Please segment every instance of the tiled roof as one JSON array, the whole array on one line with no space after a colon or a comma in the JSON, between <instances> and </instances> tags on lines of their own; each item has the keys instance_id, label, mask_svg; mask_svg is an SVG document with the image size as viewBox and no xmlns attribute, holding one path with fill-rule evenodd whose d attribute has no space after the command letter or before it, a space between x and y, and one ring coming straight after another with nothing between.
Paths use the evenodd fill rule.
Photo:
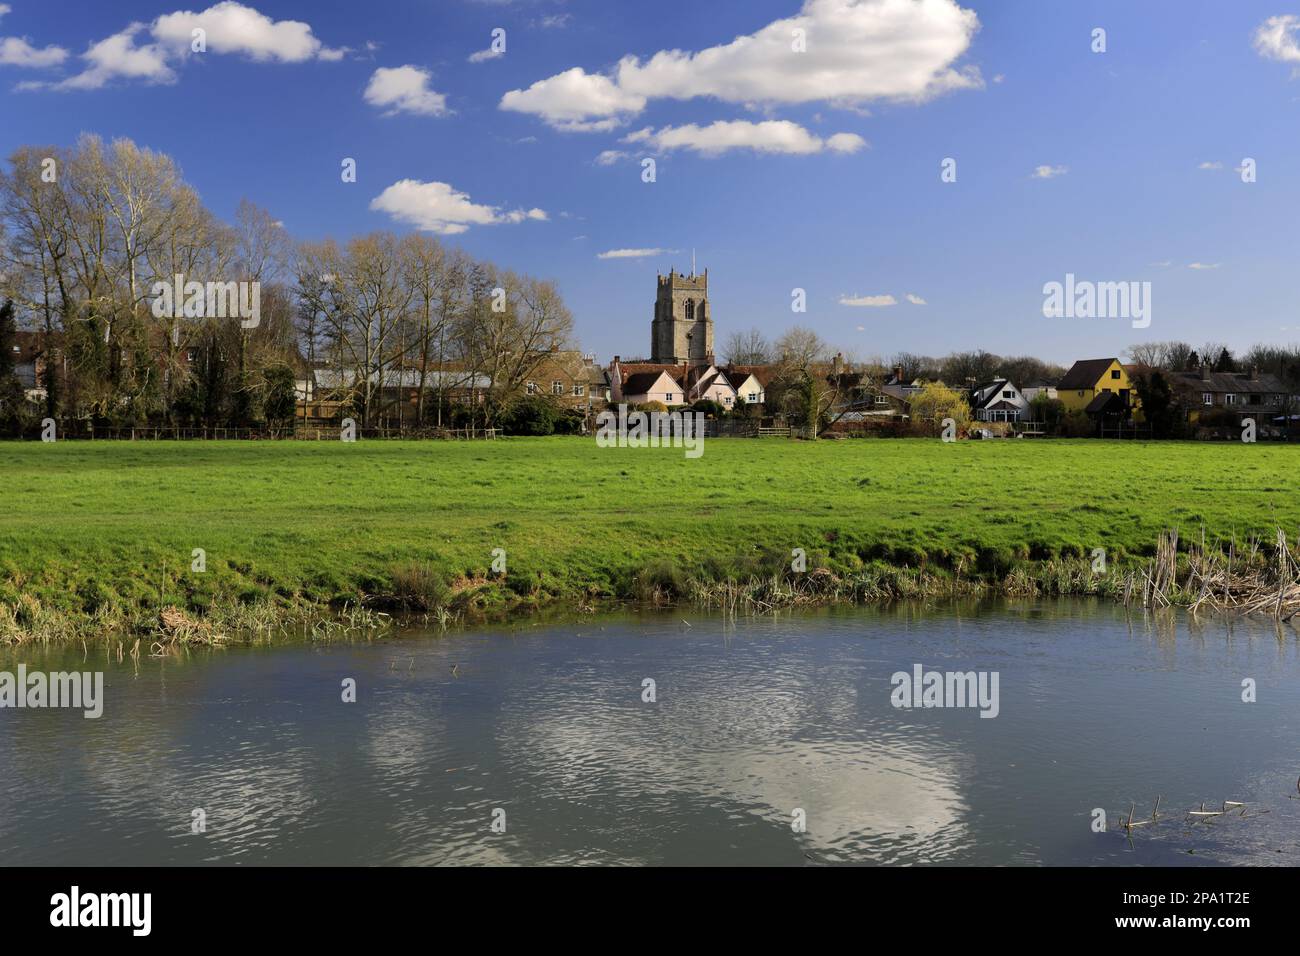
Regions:
<instances>
[{"instance_id":1,"label":"tiled roof","mask_svg":"<svg viewBox=\"0 0 1300 956\"><path fill-rule=\"evenodd\" d=\"M1076 361L1061 380L1057 387L1064 390L1093 388L1113 362L1117 362L1116 358L1102 358Z\"/></svg>"},{"instance_id":2,"label":"tiled roof","mask_svg":"<svg viewBox=\"0 0 1300 956\"><path fill-rule=\"evenodd\" d=\"M1216 393L1259 393L1263 394L1286 393L1287 389L1281 380L1271 373L1260 373L1257 379L1252 379L1248 373L1210 372L1203 379L1201 371L1189 371L1171 374L1176 385L1197 391Z\"/></svg>"}]
</instances>

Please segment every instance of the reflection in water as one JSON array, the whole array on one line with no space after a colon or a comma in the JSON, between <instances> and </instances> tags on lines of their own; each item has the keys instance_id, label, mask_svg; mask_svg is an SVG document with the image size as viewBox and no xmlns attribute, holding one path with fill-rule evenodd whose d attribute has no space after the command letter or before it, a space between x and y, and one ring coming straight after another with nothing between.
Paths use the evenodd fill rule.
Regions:
<instances>
[{"instance_id":1,"label":"reflection in water","mask_svg":"<svg viewBox=\"0 0 1300 956\"><path fill-rule=\"evenodd\" d=\"M1295 631L1267 622L1190 621L1170 611L1146 618L1106 605L1039 602L918 612L906 606L729 623L692 614L630 616L438 637L411 634L374 644L228 649L121 665L70 652L23 649L0 659L0 668L105 669L105 717L88 722L78 712L0 711L0 857L11 863L286 863L1067 864L1300 863L1295 739L1300 667ZM916 663L942 670L998 670L1002 712L988 721L975 710L895 710L888 677ZM1188 824L1181 809L1245 800L1249 814ZM1162 822L1126 838L1114 825L1134 804L1141 819L1161 794ZM1096 806L1109 812L1112 832L1095 835L1089 826ZM1241 680L1257 681L1258 703L1241 703ZM341 701L341 681L357 680L357 703ZM190 832L195 809L206 813L206 832ZM644 678L655 680L656 702L642 701ZM490 830L496 809L506 813L505 833ZM791 829L796 809L806 812L806 833Z\"/></svg>"}]
</instances>

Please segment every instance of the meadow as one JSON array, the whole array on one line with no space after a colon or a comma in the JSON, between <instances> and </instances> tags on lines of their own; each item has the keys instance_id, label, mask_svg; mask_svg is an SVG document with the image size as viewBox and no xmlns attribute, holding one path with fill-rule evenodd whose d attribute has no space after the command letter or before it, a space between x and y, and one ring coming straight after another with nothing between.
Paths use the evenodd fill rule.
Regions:
<instances>
[{"instance_id":1,"label":"meadow","mask_svg":"<svg viewBox=\"0 0 1300 956\"><path fill-rule=\"evenodd\" d=\"M592 438L546 438L471 442L76 442L0 444L0 607L15 628L44 613L72 622L104 624L125 615L138 625L172 605L200 618L230 607L325 608L350 604L528 608L564 599L578 602L685 594L689 582L725 581L788 569L793 548L805 549L809 572L821 567L840 577L883 566L996 581L1017 568L1062 558L1081 559L1101 547L1116 565L1151 554L1161 531L1174 527L1184 536L1274 537L1279 526L1292 538L1300 527L1299 448L1264 444L1153 443L1052 440L943 443L924 439L803 442L743 439L708 440L702 457L688 460L681 449L599 449ZM492 574L493 549L505 550L506 574ZM193 571L195 548L203 551L205 571Z\"/></svg>"}]
</instances>

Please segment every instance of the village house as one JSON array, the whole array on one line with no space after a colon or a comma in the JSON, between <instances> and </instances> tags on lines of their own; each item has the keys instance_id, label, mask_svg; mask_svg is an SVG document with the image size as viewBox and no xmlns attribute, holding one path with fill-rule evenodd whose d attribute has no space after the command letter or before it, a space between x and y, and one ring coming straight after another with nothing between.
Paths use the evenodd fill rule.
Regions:
<instances>
[{"instance_id":1,"label":"village house","mask_svg":"<svg viewBox=\"0 0 1300 956\"><path fill-rule=\"evenodd\" d=\"M1029 421L1031 418L1029 402L1015 385L1006 379L996 379L991 382L976 386L971 389L968 396L974 420L984 422L1010 422Z\"/></svg>"},{"instance_id":2,"label":"village house","mask_svg":"<svg viewBox=\"0 0 1300 956\"><path fill-rule=\"evenodd\" d=\"M775 370L773 366L733 365L723 366L721 371L735 392L735 400L738 405L762 405L766 400L767 389L775 374Z\"/></svg>"},{"instance_id":3,"label":"village house","mask_svg":"<svg viewBox=\"0 0 1300 956\"><path fill-rule=\"evenodd\" d=\"M576 350L555 348L540 355L536 364L530 372L525 387L526 394L546 397L560 407L586 414L594 407L603 408L608 399L606 393L606 377L596 364L594 355Z\"/></svg>"},{"instance_id":4,"label":"village house","mask_svg":"<svg viewBox=\"0 0 1300 956\"><path fill-rule=\"evenodd\" d=\"M1038 380L1021 387L1021 393L1026 401L1032 405L1035 400L1041 396L1051 400L1059 399L1057 386L1053 383L1043 380Z\"/></svg>"},{"instance_id":5,"label":"village house","mask_svg":"<svg viewBox=\"0 0 1300 956\"><path fill-rule=\"evenodd\" d=\"M1202 418L1204 413L1217 409L1238 413L1243 417L1257 415L1271 419L1295 412L1297 397L1289 394L1285 385L1278 377L1270 373L1260 373L1257 367L1246 373L1212 371L1208 365L1203 364L1195 370L1172 373L1168 376L1177 400L1189 422L1196 422Z\"/></svg>"},{"instance_id":6,"label":"village house","mask_svg":"<svg viewBox=\"0 0 1300 956\"><path fill-rule=\"evenodd\" d=\"M1117 358L1101 358L1076 361L1057 384L1058 397L1068 411L1082 411L1095 420L1120 422L1132 418L1140 417L1140 408L1133 390L1128 368Z\"/></svg>"}]
</instances>

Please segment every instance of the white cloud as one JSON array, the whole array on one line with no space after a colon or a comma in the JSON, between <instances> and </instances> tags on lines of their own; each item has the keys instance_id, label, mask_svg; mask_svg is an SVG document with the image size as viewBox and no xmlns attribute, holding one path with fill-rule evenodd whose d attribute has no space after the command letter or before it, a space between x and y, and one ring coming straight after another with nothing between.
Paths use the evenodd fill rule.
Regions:
<instances>
[{"instance_id":1,"label":"white cloud","mask_svg":"<svg viewBox=\"0 0 1300 956\"><path fill-rule=\"evenodd\" d=\"M560 129L612 128L631 114L639 113L649 99L711 97L739 105L825 102L836 106L858 106L870 101L923 102L953 90L983 86L978 69L954 64L967 51L979 25L977 14L952 0L806 0L798 15L773 22L752 34L697 52L665 49L643 62L633 55L623 57L611 75L589 74L577 67L533 84L529 89L506 92L499 107L534 114ZM792 40L795 30L804 30L806 52L795 52Z\"/></svg>"},{"instance_id":2,"label":"white cloud","mask_svg":"<svg viewBox=\"0 0 1300 956\"><path fill-rule=\"evenodd\" d=\"M927 304L925 299L917 295L908 292L905 297L909 303L916 305L923 305Z\"/></svg>"},{"instance_id":3,"label":"white cloud","mask_svg":"<svg viewBox=\"0 0 1300 956\"><path fill-rule=\"evenodd\" d=\"M1042 179L1051 179L1068 173L1068 167L1062 166L1041 165L1035 168L1031 178Z\"/></svg>"},{"instance_id":4,"label":"white cloud","mask_svg":"<svg viewBox=\"0 0 1300 956\"><path fill-rule=\"evenodd\" d=\"M620 124L622 115L639 113L645 106L645 98L623 92L608 77L588 73L576 67L563 73L535 82L526 90L508 91L500 101L500 109L540 115L555 128L565 131L608 131Z\"/></svg>"},{"instance_id":5,"label":"white cloud","mask_svg":"<svg viewBox=\"0 0 1300 956\"><path fill-rule=\"evenodd\" d=\"M597 258L602 260L621 259L638 259L678 253L677 249L651 248L626 248L610 250L597 254Z\"/></svg>"},{"instance_id":6,"label":"white cloud","mask_svg":"<svg viewBox=\"0 0 1300 956\"><path fill-rule=\"evenodd\" d=\"M1223 163L1216 161L1207 161L1199 164L1197 168L1201 170L1221 170L1223 167Z\"/></svg>"},{"instance_id":7,"label":"white cloud","mask_svg":"<svg viewBox=\"0 0 1300 956\"><path fill-rule=\"evenodd\" d=\"M623 151L610 149L612 150L605 150L598 154L594 161L596 165L605 166L609 166L627 158L629 154Z\"/></svg>"},{"instance_id":8,"label":"white cloud","mask_svg":"<svg viewBox=\"0 0 1300 956\"><path fill-rule=\"evenodd\" d=\"M324 45L313 34L311 26L304 22L292 20L275 21L253 8L231 0L224 0L199 12L184 10L162 15L155 20L151 28L154 38L171 53L183 57L191 54L192 31L199 28L205 31L207 52L219 54L242 54L259 61L300 62L312 59L321 54ZM335 51L326 51L328 59Z\"/></svg>"},{"instance_id":9,"label":"white cloud","mask_svg":"<svg viewBox=\"0 0 1300 956\"><path fill-rule=\"evenodd\" d=\"M830 150L835 152L852 153L865 146L865 140L855 134L840 133L823 140L791 121L767 121L757 122L739 121L719 121L704 127L693 124L676 127L665 127L657 131L647 128L626 136L624 142L644 143L661 152L685 148L713 157L733 149L751 149L759 152L804 155Z\"/></svg>"},{"instance_id":10,"label":"white cloud","mask_svg":"<svg viewBox=\"0 0 1300 956\"><path fill-rule=\"evenodd\" d=\"M231 0L225 0L199 12L184 10L161 15L150 24L135 22L117 33L89 45L81 57L87 65L82 72L57 83L20 83L20 89L90 90L100 88L115 79L138 80L149 83L170 83L176 80L174 64L196 55L240 54L258 61L290 63L314 59L341 61L348 48L330 49L314 36L309 24L291 20L275 21L255 9ZM194 29L204 29L205 54L192 52ZM56 54L57 47L34 52L53 63L62 60L66 50ZM152 42L136 42L146 28Z\"/></svg>"},{"instance_id":11,"label":"white cloud","mask_svg":"<svg viewBox=\"0 0 1300 956\"><path fill-rule=\"evenodd\" d=\"M471 63L478 63L504 56L504 52L490 48L472 53L467 59Z\"/></svg>"},{"instance_id":12,"label":"white cloud","mask_svg":"<svg viewBox=\"0 0 1300 956\"><path fill-rule=\"evenodd\" d=\"M378 68L372 75L363 94L366 102L373 106L386 110L385 116L403 112L423 115L440 116L447 113L445 96L430 89L431 74L426 70L410 65L395 68Z\"/></svg>"},{"instance_id":13,"label":"white cloud","mask_svg":"<svg viewBox=\"0 0 1300 956\"><path fill-rule=\"evenodd\" d=\"M1258 27L1254 36L1254 48L1263 57L1284 62L1300 63L1300 43L1297 39L1297 34L1300 30L1300 16L1288 14L1269 17Z\"/></svg>"},{"instance_id":14,"label":"white cloud","mask_svg":"<svg viewBox=\"0 0 1300 956\"><path fill-rule=\"evenodd\" d=\"M68 51L64 48L52 45L42 48L33 47L26 38L12 37L0 38L0 65L37 68L56 66L63 62L68 56Z\"/></svg>"},{"instance_id":15,"label":"white cloud","mask_svg":"<svg viewBox=\"0 0 1300 956\"><path fill-rule=\"evenodd\" d=\"M528 220L547 220L547 214L541 209L503 211L498 207L473 203L468 195L443 182L424 182L406 178L389 186L369 204L371 210L386 213L394 219L424 231L445 235L463 234L470 226L518 223Z\"/></svg>"},{"instance_id":16,"label":"white cloud","mask_svg":"<svg viewBox=\"0 0 1300 956\"><path fill-rule=\"evenodd\" d=\"M57 66L65 60L69 53L66 49L53 45L42 48L33 47L26 37L0 37L0 66L12 66L34 68L43 68ZM13 9L9 4L0 3L0 20Z\"/></svg>"},{"instance_id":17,"label":"white cloud","mask_svg":"<svg viewBox=\"0 0 1300 956\"><path fill-rule=\"evenodd\" d=\"M896 305L898 301L890 294L870 296L841 296L838 303L845 306L860 307L886 307Z\"/></svg>"},{"instance_id":18,"label":"white cloud","mask_svg":"<svg viewBox=\"0 0 1300 956\"><path fill-rule=\"evenodd\" d=\"M80 90L97 89L117 78L140 80L150 83L170 83L175 81L175 73L168 64L165 51L157 44L136 45L136 37L144 28L144 24L134 22L121 32L90 45L82 57L89 66L82 72L51 86L58 90ZM28 89L42 84L29 84Z\"/></svg>"},{"instance_id":19,"label":"white cloud","mask_svg":"<svg viewBox=\"0 0 1300 956\"><path fill-rule=\"evenodd\" d=\"M1187 268L1195 270L1211 270L1220 268L1220 263L1207 264L1205 263L1195 262L1189 264Z\"/></svg>"}]
</instances>

